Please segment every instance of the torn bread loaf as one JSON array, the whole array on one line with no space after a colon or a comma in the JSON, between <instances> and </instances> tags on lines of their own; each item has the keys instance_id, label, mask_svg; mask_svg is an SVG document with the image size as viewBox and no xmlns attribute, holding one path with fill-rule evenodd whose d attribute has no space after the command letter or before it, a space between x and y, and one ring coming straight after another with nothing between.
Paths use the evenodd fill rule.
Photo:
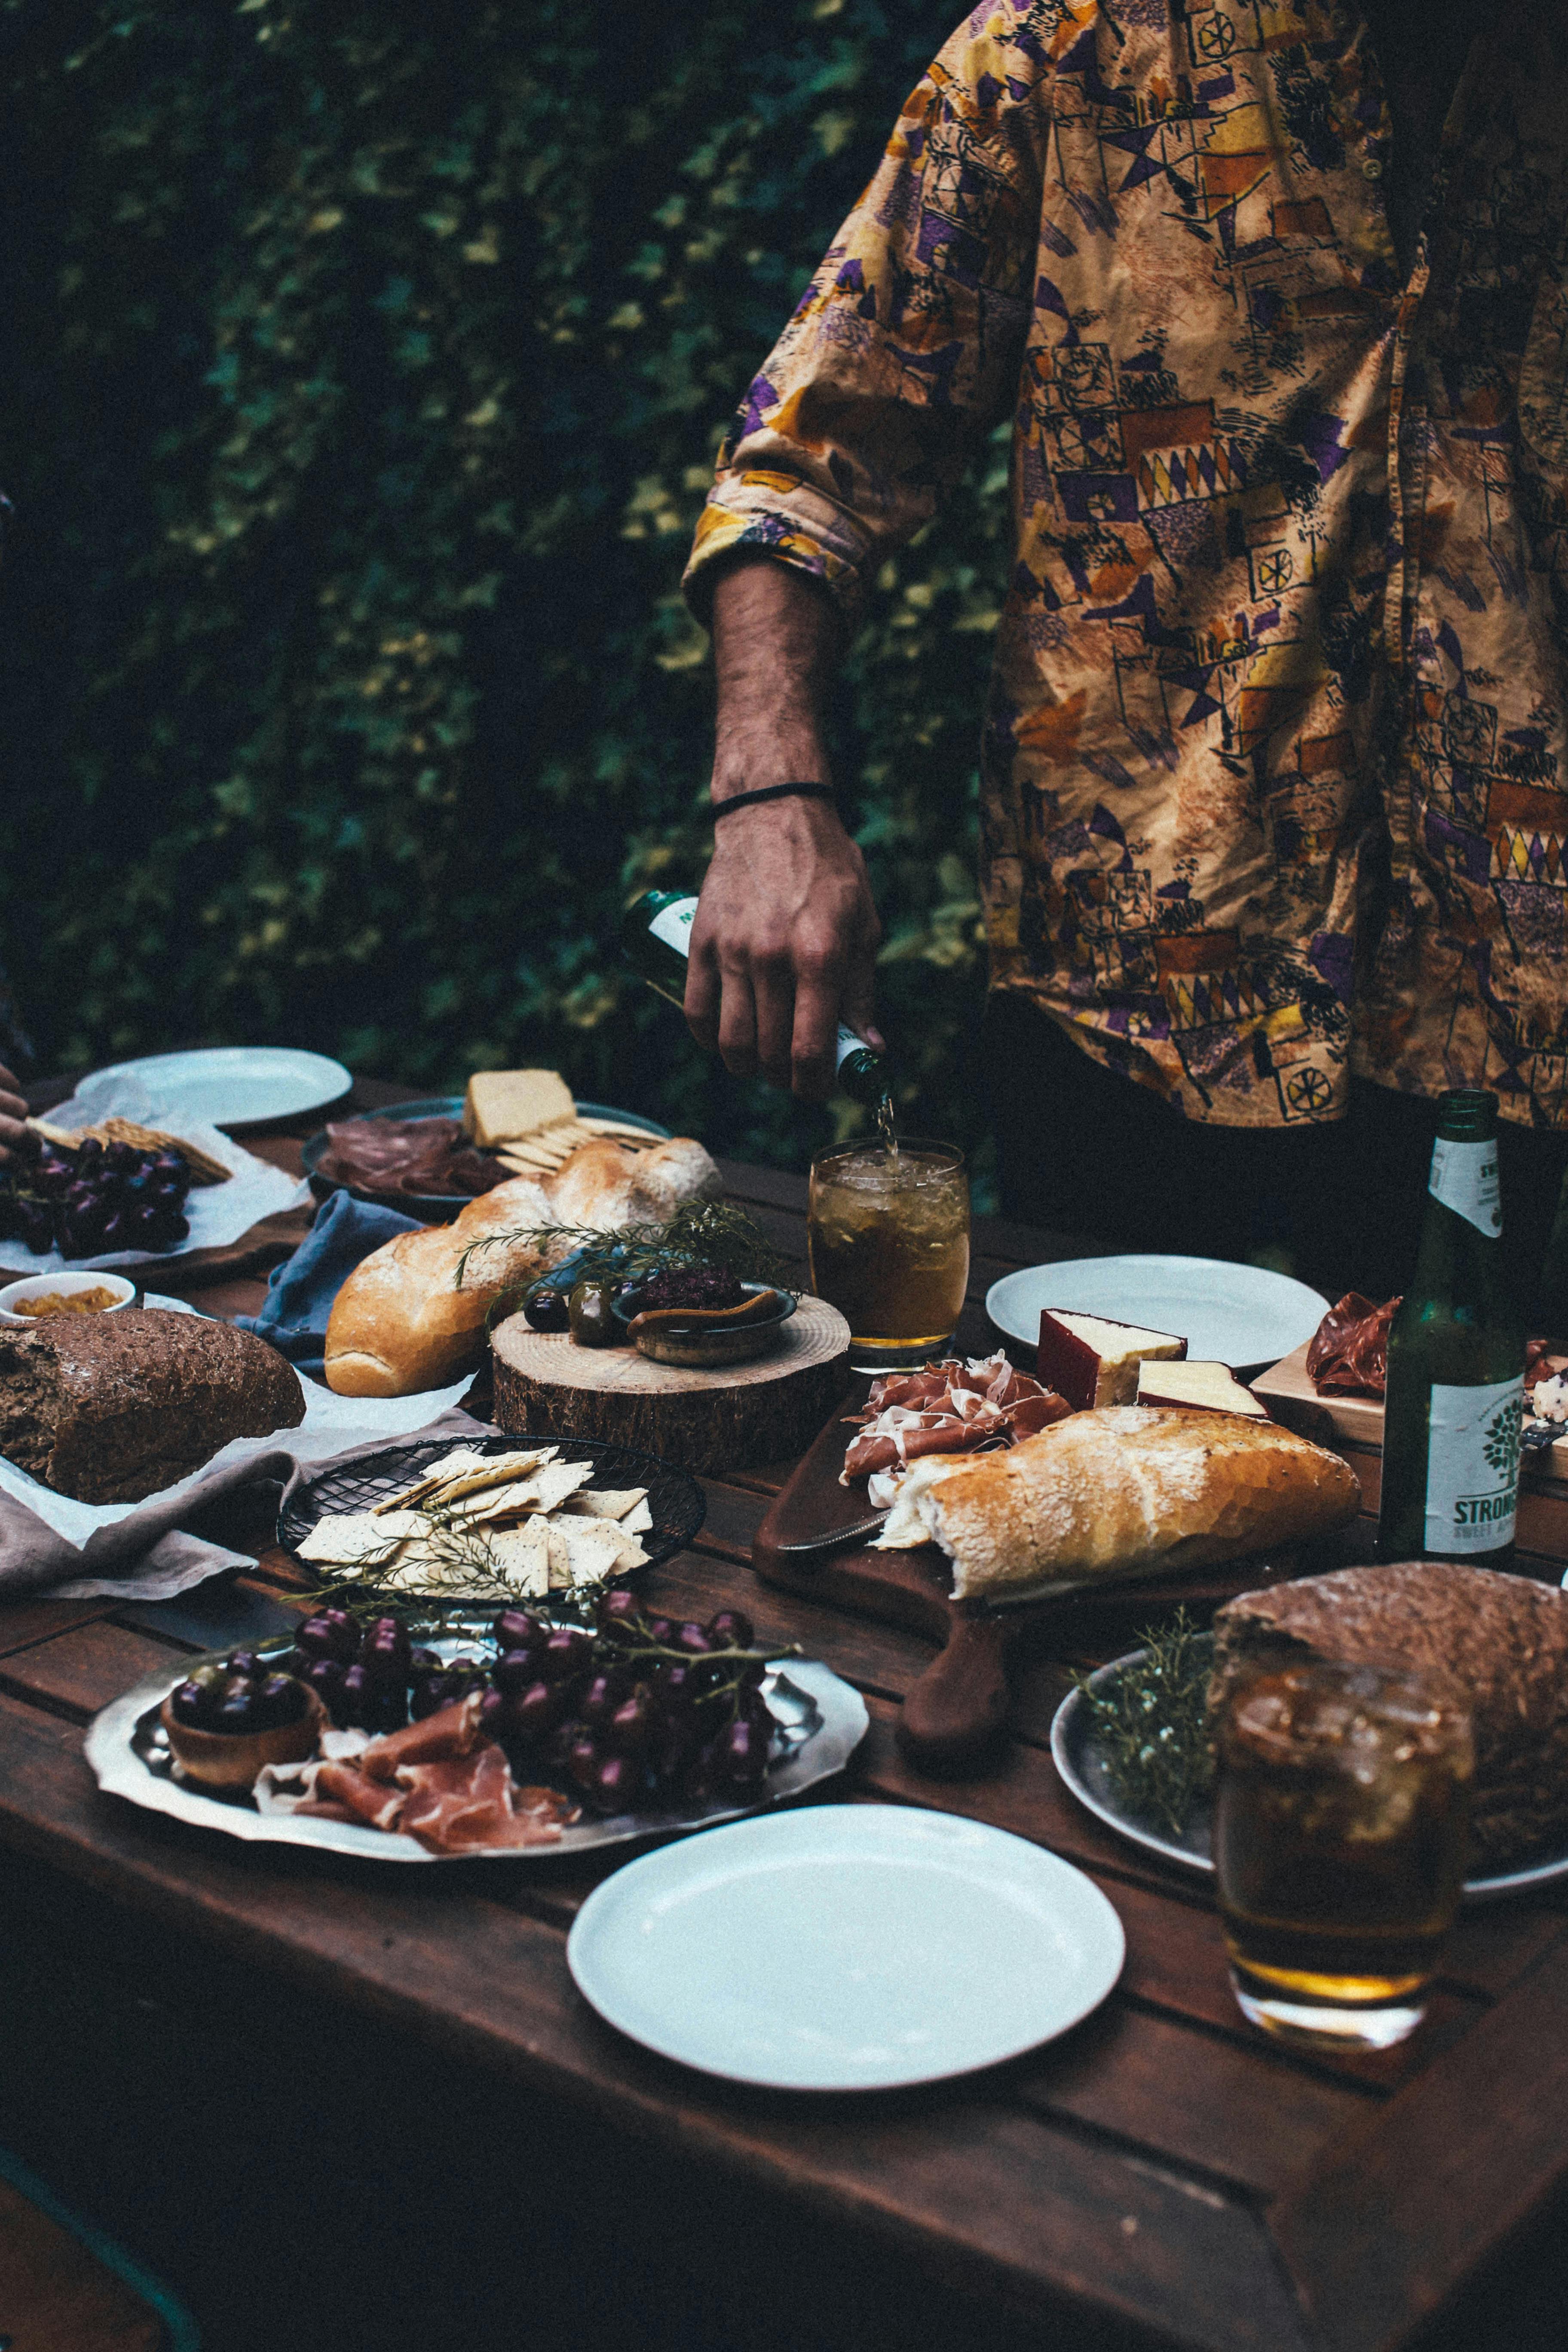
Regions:
<instances>
[{"instance_id":1,"label":"torn bread loaf","mask_svg":"<svg viewBox=\"0 0 1568 2352\"><path fill-rule=\"evenodd\" d=\"M1210 1709L1217 1709L1234 1685L1258 1671L1314 1660L1431 1674L1471 1707L1476 1761L1471 1802L1471 1849L1477 1860L1495 1864L1525 1854L1568 1832L1568 1594L1530 1578L1453 1563L1422 1561L1352 1568L1238 1596L1217 1613Z\"/></svg>"},{"instance_id":2,"label":"torn bread loaf","mask_svg":"<svg viewBox=\"0 0 1568 2352\"><path fill-rule=\"evenodd\" d=\"M1359 1483L1342 1458L1269 1422L1199 1409L1118 1406L1072 1413L1005 1453L922 1459L910 1468L878 1542L883 1549L936 1542L952 1562L954 1597L994 1597L1219 1564L1323 1533L1352 1516L1360 1501Z\"/></svg>"}]
</instances>

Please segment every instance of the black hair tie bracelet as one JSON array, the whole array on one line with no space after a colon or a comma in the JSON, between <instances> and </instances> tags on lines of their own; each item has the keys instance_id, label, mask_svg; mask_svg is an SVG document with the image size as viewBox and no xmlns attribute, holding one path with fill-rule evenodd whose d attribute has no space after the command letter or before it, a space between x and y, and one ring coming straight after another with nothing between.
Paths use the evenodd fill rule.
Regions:
<instances>
[{"instance_id":1,"label":"black hair tie bracelet","mask_svg":"<svg viewBox=\"0 0 1568 2352\"><path fill-rule=\"evenodd\" d=\"M744 791L712 805L711 814L714 820L744 806L771 801L786 796L808 797L836 803L837 795L833 786L816 782L785 782L766 787Z\"/></svg>"}]
</instances>

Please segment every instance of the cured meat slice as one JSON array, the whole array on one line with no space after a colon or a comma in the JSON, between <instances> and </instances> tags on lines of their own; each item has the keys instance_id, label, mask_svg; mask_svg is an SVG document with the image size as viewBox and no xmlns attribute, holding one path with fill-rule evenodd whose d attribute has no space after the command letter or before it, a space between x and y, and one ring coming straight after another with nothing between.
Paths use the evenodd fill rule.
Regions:
<instances>
[{"instance_id":1,"label":"cured meat slice","mask_svg":"<svg viewBox=\"0 0 1568 2352\"><path fill-rule=\"evenodd\" d=\"M391 1781L399 1774L401 1768L447 1758L468 1756L479 1743L479 1712L484 1693L475 1690L468 1696L401 1729L372 1741L357 1759L360 1769L373 1780Z\"/></svg>"},{"instance_id":2,"label":"cured meat slice","mask_svg":"<svg viewBox=\"0 0 1568 2352\"><path fill-rule=\"evenodd\" d=\"M931 1454L975 1453L1004 1448L1062 1418L1070 1409L1063 1399L1013 1366L1004 1353L984 1359L948 1359L911 1372L888 1375L873 1382L864 1412L847 1418L862 1431L848 1445L840 1482L847 1485L863 1478L878 1480L875 1500L881 1505L883 1489L914 1461Z\"/></svg>"},{"instance_id":3,"label":"cured meat slice","mask_svg":"<svg viewBox=\"0 0 1568 2352\"><path fill-rule=\"evenodd\" d=\"M553 1790L529 1790L530 1806L521 1809L504 1750L489 1743L469 1755L401 1767L397 1780L406 1793L398 1827L435 1851L445 1853L529 1847L559 1842L568 1806Z\"/></svg>"},{"instance_id":4,"label":"cured meat slice","mask_svg":"<svg viewBox=\"0 0 1568 2352\"><path fill-rule=\"evenodd\" d=\"M390 1788L366 1777L354 1761L322 1759L315 1768L310 1804L300 1811L316 1811L325 1803L342 1808L350 1818L387 1832L396 1829L405 1802L405 1792L395 1787Z\"/></svg>"}]
</instances>

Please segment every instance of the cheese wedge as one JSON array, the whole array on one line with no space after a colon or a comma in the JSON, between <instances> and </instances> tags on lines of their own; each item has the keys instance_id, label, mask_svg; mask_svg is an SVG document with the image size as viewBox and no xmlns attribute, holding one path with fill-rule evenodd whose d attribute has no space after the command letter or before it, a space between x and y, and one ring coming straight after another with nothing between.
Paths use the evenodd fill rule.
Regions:
<instances>
[{"instance_id":1,"label":"cheese wedge","mask_svg":"<svg viewBox=\"0 0 1568 2352\"><path fill-rule=\"evenodd\" d=\"M1042 1313L1037 1367L1039 1381L1060 1394L1075 1411L1132 1403L1137 1395L1138 1364L1146 1360L1178 1360L1186 1357L1186 1339L1080 1313L1047 1309Z\"/></svg>"},{"instance_id":2,"label":"cheese wedge","mask_svg":"<svg viewBox=\"0 0 1568 2352\"><path fill-rule=\"evenodd\" d=\"M466 1094L463 1124L465 1132L482 1149L506 1142L519 1142L556 1123L575 1118L575 1099L558 1072L542 1070L479 1072L470 1077Z\"/></svg>"},{"instance_id":3,"label":"cheese wedge","mask_svg":"<svg viewBox=\"0 0 1568 2352\"><path fill-rule=\"evenodd\" d=\"M1200 1408L1268 1419L1266 1407L1226 1365L1216 1361L1142 1360L1138 1364L1136 1402L1141 1405Z\"/></svg>"}]
</instances>

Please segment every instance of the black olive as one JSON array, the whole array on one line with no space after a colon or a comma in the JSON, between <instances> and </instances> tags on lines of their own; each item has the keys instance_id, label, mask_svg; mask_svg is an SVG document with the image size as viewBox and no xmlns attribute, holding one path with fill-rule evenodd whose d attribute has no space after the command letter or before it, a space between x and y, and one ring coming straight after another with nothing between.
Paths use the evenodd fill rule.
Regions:
<instances>
[{"instance_id":1,"label":"black olive","mask_svg":"<svg viewBox=\"0 0 1568 2352\"><path fill-rule=\"evenodd\" d=\"M534 1329L543 1332L560 1332L569 1328L569 1308L566 1296L558 1289L543 1286L531 1291L525 1299L522 1310L525 1319Z\"/></svg>"}]
</instances>

